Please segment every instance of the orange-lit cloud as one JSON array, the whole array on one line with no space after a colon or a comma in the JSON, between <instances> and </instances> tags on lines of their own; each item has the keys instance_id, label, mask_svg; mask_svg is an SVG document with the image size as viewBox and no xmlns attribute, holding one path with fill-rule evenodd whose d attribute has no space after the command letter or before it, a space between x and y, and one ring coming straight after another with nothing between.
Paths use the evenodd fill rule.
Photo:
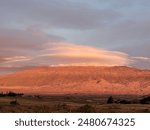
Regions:
<instances>
[{"instance_id":1,"label":"orange-lit cloud","mask_svg":"<svg viewBox=\"0 0 150 130\"><path fill-rule=\"evenodd\" d=\"M86 45L83 45L76 43L67 42L66 40L56 36L48 36L44 34L46 33L38 33L30 32L30 30L25 31L7 30L3 30L1 31L0 32L0 46L1 44L0 51L0 73L6 73L13 72L17 70L21 70L25 68L29 68L35 66L132 66L139 65L136 67L143 65L141 66L145 66L150 63L148 57L133 57L125 53L118 51L112 51L104 49L94 47L92 44L90 46Z\"/></svg>"},{"instance_id":2,"label":"orange-lit cloud","mask_svg":"<svg viewBox=\"0 0 150 130\"><path fill-rule=\"evenodd\" d=\"M23 56L14 56L12 57L6 57L4 58L5 62L6 63L17 62L22 61L26 61L31 60L31 58Z\"/></svg>"},{"instance_id":3,"label":"orange-lit cloud","mask_svg":"<svg viewBox=\"0 0 150 130\"><path fill-rule=\"evenodd\" d=\"M61 62L57 64L62 65L88 65L93 66L91 65L102 66L121 66L128 65L130 62L128 55L124 53L115 51L110 51L98 48L96 48L89 46L79 45L71 43L63 42L60 43L54 44L47 44L49 45L47 49L43 50L44 54L40 55L42 57L47 57L50 59L60 60Z\"/></svg>"}]
</instances>

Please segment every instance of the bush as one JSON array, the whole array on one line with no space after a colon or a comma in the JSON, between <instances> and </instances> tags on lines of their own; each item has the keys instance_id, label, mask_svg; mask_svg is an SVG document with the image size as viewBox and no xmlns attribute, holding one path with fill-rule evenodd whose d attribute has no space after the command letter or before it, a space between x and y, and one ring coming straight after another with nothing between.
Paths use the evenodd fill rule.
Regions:
<instances>
[{"instance_id":1,"label":"bush","mask_svg":"<svg viewBox=\"0 0 150 130\"><path fill-rule=\"evenodd\" d=\"M107 104L111 104L114 103L114 100L112 96L110 96L107 101Z\"/></svg>"},{"instance_id":2,"label":"bush","mask_svg":"<svg viewBox=\"0 0 150 130\"><path fill-rule=\"evenodd\" d=\"M14 105L19 105L19 104L17 100L14 100L9 102L11 103L9 104Z\"/></svg>"},{"instance_id":3,"label":"bush","mask_svg":"<svg viewBox=\"0 0 150 130\"><path fill-rule=\"evenodd\" d=\"M7 96L3 93L0 93L0 97L2 97Z\"/></svg>"},{"instance_id":4,"label":"bush","mask_svg":"<svg viewBox=\"0 0 150 130\"><path fill-rule=\"evenodd\" d=\"M7 96L14 97L18 96L17 95L17 94L13 92L9 92L8 91Z\"/></svg>"},{"instance_id":5,"label":"bush","mask_svg":"<svg viewBox=\"0 0 150 130\"><path fill-rule=\"evenodd\" d=\"M146 97L145 97L140 100L140 103L143 104L150 104L150 96Z\"/></svg>"},{"instance_id":6,"label":"bush","mask_svg":"<svg viewBox=\"0 0 150 130\"><path fill-rule=\"evenodd\" d=\"M16 93L9 91L11 92L9 92L4 95L8 96L13 97L19 96L23 96L25 94L21 93Z\"/></svg>"}]
</instances>

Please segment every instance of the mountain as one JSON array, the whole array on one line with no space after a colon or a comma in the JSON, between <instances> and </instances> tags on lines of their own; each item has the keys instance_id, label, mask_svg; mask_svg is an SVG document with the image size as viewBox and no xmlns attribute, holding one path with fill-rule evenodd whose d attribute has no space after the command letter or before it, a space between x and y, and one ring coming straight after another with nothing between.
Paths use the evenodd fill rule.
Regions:
<instances>
[{"instance_id":1,"label":"mountain","mask_svg":"<svg viewBox=\"0 0 150 130\"><path fill-rule=\"evenodd\" d=\"M80 67L67 66L65 67L37 67L26 70L20 71L13 74L6 75L0 76L0 91L11 91L27 93L46 94L64 94L68 93L72 94L76 93L83 94L150 94L150 70L141 70L122 66L118 67L117 66L111 67L82 67L84 66Z\"/></svg>"}]
</instances>

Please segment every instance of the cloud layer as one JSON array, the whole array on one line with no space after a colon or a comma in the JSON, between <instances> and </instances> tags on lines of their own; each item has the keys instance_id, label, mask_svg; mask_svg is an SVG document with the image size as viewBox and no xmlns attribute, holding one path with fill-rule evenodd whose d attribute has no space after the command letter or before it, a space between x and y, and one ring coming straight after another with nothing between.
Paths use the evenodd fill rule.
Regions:
<instances>
[{"instance_id":1,"label":"cloud layer","mask_svg":"<svg viewBox=\"0 0 150 130\"><path fill-rule=\"evenodd\" d=\"M15 0L11 1L7 0L3 1L4 0L0 0L0 13L2 18L2 19L1 23L5 24L5 22L8 22L8 25L11 19L11 24L16 24L17 22L20 26L33 25L38 25L45 28L47 27L52 28L61 28L80 29L78 30L85 29L91 29L91 28L99 26L99 25L114 19L119 16L119 13L112 10L106 9L101 9L91 8L89 4L85 3L82 3L78 1L72 0L74 1L64 0L43 0L37 0L39 1L33 0L28 1L20 0ZM5 12L5 15L1 14L3 12Z\"/></svg>"},{"instance_id":2,"label":"cloud layer","mask_svg":"<svg viewBox=\"0 0 150 130\"><path fill-rule=\"evenodd\" d=\"M123 65L137 67L146 69L150 69L150 36L149 38L150 30L150 20L149 16L150 8L150 0L114 0L116 1L108 0L62 0L32 0L28 1L22 0L0 0L0 71L7 72L33 66L48 65L106 65L110 66L115 65Z\"/></svg>"},{"instance_id":3,"label":"cloud layer","mask_svg":"<svg viewBox=\"0 0 150 130\"><path fill-rule=\"evenodd\" d=\"M2 30L2 32L8 32L5 34L1 35L0 40L1 45L0 52L1 57L0 58L0 66L3 67L11 67L15 69L17 68L15 67L22 68L32 66L38 66L65 65L72 65L101 66L118 66L129 65L130 63L130 59L128 55L124 53L115 51L110 51L103 49L97 48L90 46L80 45L73 43L68 42L63 39L56 36L47 36L43 33L42 32L37 35L37 33L31 32L27 30L27 31L5 30L6 31Z\"/></svg>"},{"instance_id":4,"label":"cloud layer","mask_svg":"<svg viewBox=\"0 0 150 130\"><path fill-rule=\"evenodd\" d=\"M49 57L49 58L54 60L57 61L58 64L75 65L88 65L105 66L117 66L128 65L129 63L128 55L124 53L112 51L104 50L105 49L100 49L89 46L78 45L71 43L63 42L59 42L61 43L56 43L55 45L50 47L43 52L46 53L40 56L45 57Z\"/></svg>"}]
</instances>

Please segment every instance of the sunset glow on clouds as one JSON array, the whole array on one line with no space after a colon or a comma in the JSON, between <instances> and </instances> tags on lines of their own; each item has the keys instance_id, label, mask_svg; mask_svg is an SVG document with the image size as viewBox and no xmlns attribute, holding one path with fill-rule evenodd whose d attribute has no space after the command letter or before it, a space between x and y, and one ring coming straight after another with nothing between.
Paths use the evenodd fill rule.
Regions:
<instances>
[{"instance_id":1,"label":"sunset glow on clouds","mask_svg":"<svg viewBox=\"0 0 150 130\"><path fill-rule=\"evenodd\" d=\"M13 30L7 30L6 36L0 37L1 42L0 55L1 55L0 60L1 72L4 70L10 72L35 66L129 66L135 62L141 61L141 60L145 61L149 61L149 57L133 57L125 53L118 51L112 51L91 46L87 45L82 45L75 43L71 43L65 40L58 37L52 36L46 36L46 34L42 32L38 33L37 32L35 33L31 31L27 30L23 31L18 31L14 30L12 34L11 31ZM20 36L19 38L16 36ZM32 40L29 39L32 38ZM29 41L27 42L24 41Z\"/></svg>"},{"instance_id":2,"label":"sunset glow on clouds","mask_svg":"<svg viewBox=\"0 0 150 130\"><path fill-rule=\"evenodd\" d=\"M0 0L0 69L0 73L10 72L35 66L62 66L66 65L99 66L130 66L145 69L150 69L150 40L149 36L150 32L150 18L148 16L150 11L149 7L150 5L150 1L146 0L117 0L112 2L111 0L106 1L102 0L71 0L73 1L65 0L64 1L58 0L41 0L37 1L33 0L28 1L20 0L15 0L11 1L7 0Z\"/></svg>"},{"instance_id":3,"label":"sunset glow on clouds","mask_svg":"<svg viewBox=\"0 0 150 130\"><path fill-rule=\"evenodd\" d=\"M113 51L109 51L104 49L96 48L91 46L81 45L73 43L68 42L64 40L52 40L51 38L47 39L46 38L41 40L40 38L42 38L40 36L36 37L36 34L32 33L28 31L26 32L27 31L21 33L30 33L36 38L32 40L32 43L24 44L22 43L22 39L23 41L27 41L29 40L24 37L20 38L14 37L18 34L12 34L13 38L11 38L11 44L13 44L10 49L12 50L9 52L5 50L5 52L0 52L3 57L1 57L1 66L14 67L37 66L43 65L46 66L53 66L51 65L60 66L65 65L86 66L124 66L129 65L130 61L129 56L126 54L122 52ZM1 50L4 50L7 43L8 45L10 44L7 39L3 38L4 43L3 41L4 46L1 47ZM36 40L42 42L37 44ZM19 50L20 51L16 51L17 46ZM17 45L21 43L22 45L19 46ZM41 33L43 37L45 35Z\"/></svg>"},{"instance_id":4,"label":"sunset glow on clouds","mask_svg":"<svg viewBox=\"0 0 150 130\"><path fill-rule=\"evenodd\" d=\"M60 64L69 65L88 65L93 66L91 65L100 66L119 66L128 65L130 61L127 54L119 52L105 50L103 49L96 48L89 46L78 45L70 43L65 42L63 43L58 43L49 48L45 50L44 54L40 56L45 57L47 57L54 60L60 61L59 65ZM63 63L62 61L63 59Z\"/></svg>"}]
</instances>

